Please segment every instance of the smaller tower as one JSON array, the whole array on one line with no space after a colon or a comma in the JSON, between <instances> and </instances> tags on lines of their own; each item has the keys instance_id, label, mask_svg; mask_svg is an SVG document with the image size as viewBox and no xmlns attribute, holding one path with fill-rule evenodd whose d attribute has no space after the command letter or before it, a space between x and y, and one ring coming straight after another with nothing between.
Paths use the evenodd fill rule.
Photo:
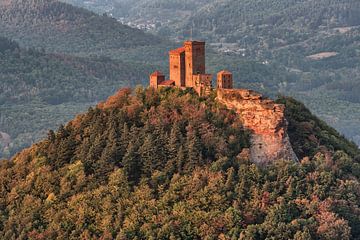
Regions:
<instances>
[{"instance_id":1,"label":"smaller tower","mask_svg":"<svg viewBox=\"0 0 360 240\"><path fill-rule=\"evenodd\" d=\"M220 71L217 75L217 88L222 89L232 89L233 87L233 76L231 72L224 70L222 71Z\"/></svg>"},{"instance_id":2,"label":"smaller tower","mask_svg":"<svg viewBox=\"0 0 360 240\"><path fill-rule=\"evenodd\" d=\"M152 87L156 89L157 89L160 84L165 81L165 78L164 73L163 75L160 71L156 71L150 75L150 87Z\"/></svg>"}]
</instances>

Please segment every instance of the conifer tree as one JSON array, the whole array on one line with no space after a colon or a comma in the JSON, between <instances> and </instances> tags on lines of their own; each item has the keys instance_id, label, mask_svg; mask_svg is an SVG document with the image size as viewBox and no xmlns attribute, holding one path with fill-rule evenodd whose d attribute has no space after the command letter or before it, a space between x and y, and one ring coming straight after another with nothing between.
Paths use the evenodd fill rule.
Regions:
<instances>
[{"instance_id":1,"label":"conifer tree","mask_svg":"<svg viewBox=\"0 0 360 240\"><path fill-rule=\"evenodd\" d=\"M103 172L103 171L99 169L104 166L100 166L99 161L100 158L102 154L103 150L105 146L105 141L103 140L101 135L98 135L93 143L91 143L91 146L85 160L84 165L86 174L92 174L96 172L94 171Z\"/></svg>"},{"instance_id":2,"label":"conifer tree","mask_svg":"<svg viewBox=\"0 0 360 240\"><path fill-rule=\"evenodd\" d=\"M51 142L49 143L54 143L56 138L56 136L53 130L49 130L48 135L48 140Z\"/></svg>"},{"instance_id":3,"label":"conifer tree","mask_svg":"<svg viewBox=\"0 0 360 240\"><path fill-rule=\"evenodd\" d=\"M104 163L104 164L119 165L120 162L121 164L122 155L120 147L120 135L118 131L116 121L112 120L109 126L107 136L106 146L102 154L100 161Z\"/></svg>"},{"instance_id":4,"label":"conifer tree","mask_svg":"<svg viewBox=\"0 0 360 240\"><path fill-rule=\"evenodd\" d=\"M128 146L122 162L123 168L124 166L124 171L128 177L129 181L129 182L134 183L138 182L142 173L141 171L142 167L136 144L132 141L131 141Z\"/></svg>"},{"instance_id":5,"label":"conifer tree","mask_svg":"<svg viewBox=\"0 0 360 240\"><path fill-rule=\"evenodd\" d=\"M126 151L128 145L130 141L129 131L129 127L128 127L127 123L124 123L122 129L121 135L120 137L119 144L120 152L124 155Z\"/></svg>"},{"instance_id":6,"label":"conifer tree","mask_svg":"<svg viewBox=\"0 0 360 240\"><path fill-rule=\"evenodd\" d=\"M171 130L170 135L167 146L167 155L169 159L175 159L177 156L178 151L180 146L182 142L182 138L180 128L178 124L176 123L174 123Z\"/></svg>"},{"instance_id":7,"label":"conifer tree","mask_svg":"<svg viewBox=\"0 0 360 240\"><path fill-rule=\"evenodd\" d=\"M151 134L147 134L144 141L143 145L140 147L139 152L140 156L143 166L143 174L148 177L150 176L153 171L159 168L157 159L158 159L157 151L156 150L156 146L154 146L155 141L154 140L154 136Z\"/></svg>"},{"instance_id":8,"label":"conifer tree","mask_svg":"<svg viewBox=\"0 0 360 240\"><path fill-rule=\"evenodd\" d=\"M186 152L183 146L180 146L180 147L177 154L176 161L176 169L178 173L182 173L183 172L186 161Z\"/></svg>"},{"instance_id":9,"label":"conifer tree","mask_svg":"<svg viewBox=\"0 0 360 240\"><path fill-rule=\"evenodd\" d=\"M204 164L203 163L202 158L201 147L201 143L196 131L192 126L188 127L186 143L187 151L187 162L185 166L185 171L187 172L191 172L196 166Z\"/></svg>"}]
</instances>

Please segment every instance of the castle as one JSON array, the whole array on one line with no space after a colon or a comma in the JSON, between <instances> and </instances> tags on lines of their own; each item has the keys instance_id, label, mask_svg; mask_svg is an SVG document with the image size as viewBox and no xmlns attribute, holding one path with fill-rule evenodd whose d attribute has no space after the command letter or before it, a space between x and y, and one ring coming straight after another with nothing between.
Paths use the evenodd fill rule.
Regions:
<instances>
[{"instance_id":1,"label":"castle","mask_svg":"<svg viewBox=\"0 0 360 240\"><path fill-rule=\"evenodd\" d=\"M205 42L195 41L186 41L182 47L169 51L169 80L165 80L165 75L158 71L156 71L150 75L150 86L157 89L163 87L193 88L200 96L206 96L211 92L213 75L206 73L205 58ZM229 71L223 70L217 74L217 88L224 89L233 89L233 76Z\"/></svg>"},{"instance_id":2,"label":"castle","mask_svg":"<svg viewBox=\"0 0 360 240\"><path fill-rule=\"evenodd\" d=\"M224 70L217 73L217 83L216 87L217 101L221 103L229 109L236 111L243 123L243 126L251 132L251 139L250 156L253 161L258 164L263 165L278 159L298 160L292 148L287 132L287 123L284 112L285 106L281 104L277 104L272 100L265 98L257 92L246 89L233 89L233 77L231 72ZM212 90L212 75L206 73L205 60L205 42L193 41L186 41L183 47L169 51L169 65L170 79L165 81L165 75L158 71L156 71L150 75L150 86L156 89L166 87L192 88L201 96L207 96Z\"/></svg>"}]
</instances>

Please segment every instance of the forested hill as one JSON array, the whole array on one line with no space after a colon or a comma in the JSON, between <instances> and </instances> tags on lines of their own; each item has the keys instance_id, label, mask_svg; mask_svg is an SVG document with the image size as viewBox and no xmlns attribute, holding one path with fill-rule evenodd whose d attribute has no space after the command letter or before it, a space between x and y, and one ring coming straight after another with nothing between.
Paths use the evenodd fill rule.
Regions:
<instances>
[{"instance_id":1,"label":"forested hill","mask_svg":"<svg viewBox=\"0 0 360 240\"><path fill-rule=\"evenodd\" d=\"M0 158L11 156L44 136L47 130L53 128L71 119L74 115L84 111L95 102L106 99L109 94L120 87L136 85L148 79L148 73L154 68L150 65L144 66L135 65L103 57L82 58L55 54L49 54L31 49L23 49L15 42L0 36L0 131L10 134L12 141L9 148L4 149L8 144L0 144Z\"/></svg>"},{"instance_id":2,"label":"forested hill","mask_svg":"<svg viewBox=\"0 0 360 240\"><path fill-rule=\"evenodd\" d=\"M0 31L2 35L18 41L22 46L40 48L46 49L46 51L88 55L106 53L122 48L126 48L152 45L160 43L160 39L154 36L118 23L115 19L104 16L100 16L87 10L54 0L5 0L0 2Z\"/></svg>"},{"instance_id":3,"label":"forested hill","mask_svg":"<svg viewBox=\"0 0 360 240\"><path fill-rule=\"evenodd\" d=\"M229 35L234 37L234 32L242 33L246 27L253 26L253 28L260 28L263 30L274 28L275 31L268 31L267 34L275 36L280 33L279 29L287 30L288 34L308 34L323 28L347 27L360 25L360 3L355 0L346 0L342 1L324 0L313 1L301 0L255 0L251 1L245 0L243 1L229 0L227 1L214 1L206 7L200 9L189 21L204 32L211 32L223 37ZM291 39L283 39L288 42Z\"/></svg>"},{"instance_id":4,"label":"forested hill","mask_svg":"<svg viewBox=\"0 0 360 240\"><path fill-rule=\"evenodd\" d=\"M249 135L243 128L236 114L220 105L213 98L199 99L193 92L170 89L159 92L138 88L134 91L123 89L103 103L76 118L56 132L50 131L46 139L19 154L10 161L0 161L0 237L4 239L259 239L299 240L320 239L360 239L360 209L360 167L357 149L334 130L313 116L302 104L286 97L278 100L286 105L289 124L289 135L298 155L303 157L301 163L277 161L265 168L259 168L248 159Z\"/></svg>"},{"instance_id":5,"label":"forested hill","mask_svg":"<svg viewBox=\"0 0 360 240\"><path fill-rule=\"evenodd\" d=\"M293 31L299 33L309 31L315 31L322 28L347 27L360 25L360 5L358 1L354 0L346 0L342 1L326 0L311 1L305 0L240 0L216 0L202 1L187 0L183 1L179 0L140 0L131 2L124 0L92 1L91 3L81 0L63 0L82 6L86 6L95 9L99 12L107 12L112 14L117 17L122 17L126 19L130 22L139 23L151 22L159 24L155 28L169 28L170 33L176 33L180 38L184 32L188 33L192 24L195 33L205 36L214 41L223 37L230 38L238 37L248 28L261 28L259 30L264 30L274 26L276 31L281 28L287 29L290 33ZM183 16L183 18L177 19L173 19L170 12L177 16ZM272 31L268 31L267 34L276 34ZM160 12L164 14L156 14ZM297 31L301 28L301 32Z\"/></svg>"}]
</instances>

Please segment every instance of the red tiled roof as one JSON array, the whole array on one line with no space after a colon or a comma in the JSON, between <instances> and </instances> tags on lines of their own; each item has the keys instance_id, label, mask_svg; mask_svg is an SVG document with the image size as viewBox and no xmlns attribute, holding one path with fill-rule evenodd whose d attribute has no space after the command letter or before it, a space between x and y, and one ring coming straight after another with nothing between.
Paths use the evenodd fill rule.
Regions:
<instances>
[{"instance_id":1,"label":"red tiled roof","mask_svg":"<svg viewBox=\"0 0 360 240\"><path fill-rule=\"evenodd\" d=\"M169 51L170 54L180 54L184 52L185 52L185 48L183 47L182 47L172 50Z\"/></svg>"},{"instance_id":2,"label":"red tiled roof","mask_svg":"<svg viewBox=\"0 0 360 240\"><path fill-rule=\"evenodd\" d=\"M162 82L158 85L165 86L170 86L175 84L175 81L171 80L167 80Z\"/></svg>"},{"instance_id":3,"label":"red tiled roof","mask_svg":"<svg viewBox=\"0 0 360 240\"><path fill-rule=\"evenodd\" d=\"M152 73L151 76L163 76L165 75L160 72L160 71L156 71Z\"/></svg>"}]
</instances>

